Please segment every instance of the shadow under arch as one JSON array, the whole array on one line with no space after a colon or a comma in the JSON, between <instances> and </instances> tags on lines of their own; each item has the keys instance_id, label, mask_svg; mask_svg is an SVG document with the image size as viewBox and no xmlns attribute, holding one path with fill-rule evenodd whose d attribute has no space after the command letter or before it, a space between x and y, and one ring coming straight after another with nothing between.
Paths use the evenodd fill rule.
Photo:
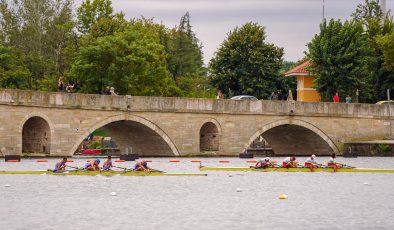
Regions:
<instances>
[{"instance_id":1,"label":"shadow under arch","mask_svg":"<svg viewBox=\"0 0 394 230\"><path fill-rule=\"evenodd\" d=\"M207 119L202 122L202 123L199 130L198 129L199 150L200 152L209 151L213 151L218 152L220 149L220 145L221 127L219 122L215 119Z\"/></svg>"},{"instance_id":2,"label":"shadow under arch","mask_svg":"<svg viewBox=\"0 0 394 230\"><path fill-rule=\"evenodd\" d=\"M24 117L19 125L19 129L21 136L20 140L21 146L21 153L39 153L50 154L52 145L51 139L54 132L53 125L50 120L45 114L35 112L31 113Z\"/></svg>"},{"instance_id":3,"label":"shadow under arch","mask_svg":"<svg viewBox=\"0 0 394 230\"><path fill-rule=\"evenodd\" d=\"M315 126L307 122L301 120L295 119L293 119L289 121L289 119L282 119L284 120L279 120L265 125L260 129L254 133L248 141L248 142L245 146L245 148L249 147L255 139L262 135L268 131L278 127L289 125L292 126L296 126L301 127L306 130L308 130L319 136L331 149L331 150L337 154L339 154L339 150L338 148L332 140L321 130Z\"/></svg>"},{"instance_id":4,"label":"shadow under arch","mask_svg":"<svg viewBox=\"0 0 394 230\"><path fill-rule=\"evenodd\" d=\"M75 153L82 142L89 134L93 132L97 129L107 125L113 122L124 121L132 121L143 125L149 128L160 136L169 147L175 156L179 156L179 152L176 147L175 145L166 133L159 127L152 122L141 117L133 115L127 115L123 114L121 115L113 116L96 123L84 132L79 135L76 141L76 142L71 149L69 153L69 155L73 155Z\"/></svg>"}]
</instances>

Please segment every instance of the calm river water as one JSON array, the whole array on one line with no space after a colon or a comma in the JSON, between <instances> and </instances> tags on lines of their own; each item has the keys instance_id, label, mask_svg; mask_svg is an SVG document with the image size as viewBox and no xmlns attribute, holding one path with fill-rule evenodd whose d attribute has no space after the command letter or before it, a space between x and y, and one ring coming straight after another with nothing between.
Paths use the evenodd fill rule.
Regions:
<instances>
[{"instance_id":1,"label":"calm river water","mask_svg":"<svg viewBox=\"0 0 394 230\"><path fill-rule=\"evenodd\" d=\"M208 177L145 177L61 176L39 175L0 175L0 229L119 229L216 229L356 229L394 229L394 174L374 173L287 173L273 172L269 173L247 172L208 172ZM171 172L198 172L198 163L190 163L190 159L180 159L182 163L168 163L169 158L153 158L150 165L155 168ZM344 159L339 158L338 161L361 167L394 168L394 158L366 158ZM23 170L52 168L56 160L52 159L47 163L36 163L36 160L24 160L20 163L10 163L0 162L0 170ZM203 158L203 166L249 166L245 159L231 158ZM69 165L81 166L87 161L82 158ZM277 199L280 194L286 194L289 198L285 200ZM218 160L230 160L230 164L219 164ZM117 163L121 167L131 166L132 163ZM328 158L320 158L320 162L326 162ZM116 192L117 196L111 196L111 192Z\"/></svg>"}]
</instances>

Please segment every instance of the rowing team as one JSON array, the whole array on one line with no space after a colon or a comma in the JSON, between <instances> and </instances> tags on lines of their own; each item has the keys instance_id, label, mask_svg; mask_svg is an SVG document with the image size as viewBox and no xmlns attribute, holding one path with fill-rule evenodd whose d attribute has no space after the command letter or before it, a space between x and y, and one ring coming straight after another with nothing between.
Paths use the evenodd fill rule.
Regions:
<instances>
[{"instance_id":1,"label":"rowing team","mask_svg":"<svg viewBox=\"0 0 394 230\"><path fill-rule=\"evenodd\" d=\"M327 167L336 169L344 167L346 165L339 163L337 163L335 159L336 159L336 154L332 153L331 157L328 162L327 165L320 164L316 162L316 156L312 155L305 161L304 166L298 164L298 163L295 156L285 158L282 163L282 167L285 168L295 168L304 167L313 169L314 168L325 168ZM271 160L269 159L271 158L267 157L262 160L258 161L255 166L255 168L267 168L280 167L280 165L278 165L276 161Z\"/></svg>"},{"instance_id":2,"label":"rowing team","mask_svg":"<svg viewBox=\"0 0 394 230\"><path fill-rule=\"evenodd\" d=\"M111 168L118 168L126 170L130 170L129 169L121 167L114 166L112 162L112 157L108 156L106 160L100 168L100 159L93 160L89 160L85 165L83 168L79 168L71 166L66 165L67 161L67 159L65 156L63 159L56 163L55 167L53 171L56 172L60 172L66 170L66 167L74 168L79 170L94 171L109 171L113 169ZM138 161L131 170L136 171L149 171L153 170L148 165L147 161Z\"/></svg>"}]
</instances>

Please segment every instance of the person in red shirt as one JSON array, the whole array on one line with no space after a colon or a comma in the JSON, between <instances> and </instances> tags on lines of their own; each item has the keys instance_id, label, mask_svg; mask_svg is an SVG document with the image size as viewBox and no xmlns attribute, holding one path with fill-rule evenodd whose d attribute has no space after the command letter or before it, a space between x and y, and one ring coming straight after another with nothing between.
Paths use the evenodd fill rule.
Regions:
<instances>
[{"instance_id":1,"label":"person in red shirt","mask_svg":"<svg viewBox=\"0 0 394 230\"><path fill-rule=\"evenodd\" d=\"M333 102L335 103L339 103L339 99L340 99L338 94L337 92L333 98Z\"/></svg>"}]
</instances>

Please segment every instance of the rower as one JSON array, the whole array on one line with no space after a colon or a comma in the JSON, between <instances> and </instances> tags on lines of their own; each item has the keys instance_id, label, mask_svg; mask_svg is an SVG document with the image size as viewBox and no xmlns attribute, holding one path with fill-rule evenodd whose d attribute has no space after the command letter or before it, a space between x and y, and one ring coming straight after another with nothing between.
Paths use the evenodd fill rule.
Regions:
<instances>
[{"instance_id":1,"label":"rower","mask_svg":"<svg viewBox=\"0 0 394 230\"><path fill-rule=\"evenodd\" d=\"M107 171L111 170L111 167L113 167L112 162L111 156L108 156L106 161L103 163L102 170Z\"/></svg>"},{"instance_id":2,"label":"rower","mask_svg":"<svg viewBox=\"0 0 394 230\"><path fill-rule=\"evenodd\" d=\"M267 157L262 160L260 160L256 163L255 168L261 168L266 169L264 168L274 167L275 163L274 161L270 161L270 159L271 158Z\"/></svg>"},{"instance_id":3,"label":"rower","mask_svg":"<svg viewBox=\"0 0 394 230\"><path fill-rule=\"evenodd\" d=\"M282 165L283 168L297 168L297 166L296 157L292 156L293 157L288 157L283 160Z\"/></svg>"},{"instance_id":4,"label":"rower","mask_svg":"<svg viewBox=\"0 0 394 230\"><path fill-rule=\"evenodd\" d=\"M310 168L318 168L319 166L319 165L316 161L316 157L315 155L311 155L311 157L307 158L307 159L304 164L305 167Z\"/></svg>"},{"instance_id":5,"label":"rower","mask_svg":"<svg viewBox=\"0 0 394 230\"><path fill-rule=\"evenodd\" d=\"M153 170L147 165L149 164L145 161L140 161L142 162L137 162L134 167L134 171L146 171Z\"/></svg>"},{"instance_id":6,"label":"rower","mask_svg":"<svg viewBox=\"0 0 394 230\"><path fill-rule=\"evenodd\" d=\"M334 168L334 171L338 170L337 169L342 167L342 164L336 162L336 154L334 152L331 154L331 158L330 158L328 163L327 164L328 167L330 168Z\"/></svg>"},{"instance_id":7,"label":"rower","mask_svg":"<svg viewBox=\"0 0 394 230\"><path fill-rule=\"evenodd\" d=\"M99 164L100 164L100 160L99 159L95 159L97 160L87 162L85 165L84 169L88 171L101 171Z\"/></svg>"},{"instance_id":8,"label":"rower","mask_svg":"<svg viewBox=\"0 0 394 230\"><path fill-rule=\"evenodd\" d=\"M66 166L67 158L65 157L64 156L62 160L57 162L53 171L54 172L64 171Z\"/></svg>"}]
</instances>

